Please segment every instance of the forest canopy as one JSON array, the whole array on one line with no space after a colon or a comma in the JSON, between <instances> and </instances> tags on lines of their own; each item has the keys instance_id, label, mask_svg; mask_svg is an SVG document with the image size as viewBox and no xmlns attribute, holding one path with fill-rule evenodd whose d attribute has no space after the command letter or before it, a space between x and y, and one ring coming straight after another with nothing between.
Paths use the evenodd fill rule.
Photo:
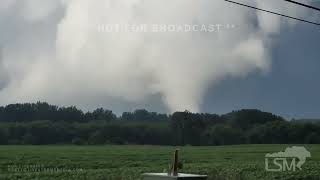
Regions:
<instances>
[{"instance_id":1,"label":"forest canopy","mask_svg":"<svg viewBox=\"0 0 320 180\"><path fill-rule=\"evenodd\" d=\"M37 103L11 104L6 106L0 107L0 144L75 144L79 145L86 144L139 144L162 145L218 145L241 144L269 144L320 143L320 121L313 120L313 121L300 120L289 121L280 116L254 109L245 109L231 112L223 115L203 113L193 113L188 111L182 112L176 112L172 114L162 114L141 109L130 112L124 112L119 117L111 111L103 108L99 108L90 112L84 112L74 106L66 107L61 107L42 102Z\"/></svg>"}]
</instances>

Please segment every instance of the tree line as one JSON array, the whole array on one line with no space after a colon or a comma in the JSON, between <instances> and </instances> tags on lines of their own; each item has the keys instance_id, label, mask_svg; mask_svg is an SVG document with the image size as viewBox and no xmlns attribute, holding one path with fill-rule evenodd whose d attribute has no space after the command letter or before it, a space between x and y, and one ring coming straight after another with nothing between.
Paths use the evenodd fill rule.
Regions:
<instances>
[{"instance_id":1,"label":"tree line","mask_svg":"<svg viewBox=\"0 0 320 180\"><path fill-rule=\"evenodd\" d=\"M149 112L146 110L137 110L133 112L124 112L121 117L117 117L111 110L107 110L102 108L99 108L91 112L84 112L74 106L66 107L60 107L43 102L38 102L36 103L12 104L5 106L0 106L0 122L28 122L42 120L48 120L54 122L62 122L60 121L69 122L81 122L100 121L98 120L107 121L112 121L121 119L125 120L142 121L153 121L168 120L168 116L165 114L159 114L155 112Z\"/></svg>"},{"instance_id":2,"label":"tree line","mask_svg":"<svg viewBox=\"0 0 320 180\"><path fill-rule=\"evenodd\" d=\"M145 110L137 110L133 112L124 112L121 116L116 116L112 111L101 108L89 112L85 112L73 106L69 107L60 107L41 102L37 103L17 104L8 105L0 108L0 144L74 144L81 145L90 144L94 145L107 144L137 144L160 145L193 145L197 146L206 145L256 144L301 144L305 143L312 144L320 143L320 124L317 122L308 123L310 122L288 121L281 117L273 114L253 109L234 111L223 115L186 112L176 112L172 114L162 114Z\"/></svg>"}]
</instances>

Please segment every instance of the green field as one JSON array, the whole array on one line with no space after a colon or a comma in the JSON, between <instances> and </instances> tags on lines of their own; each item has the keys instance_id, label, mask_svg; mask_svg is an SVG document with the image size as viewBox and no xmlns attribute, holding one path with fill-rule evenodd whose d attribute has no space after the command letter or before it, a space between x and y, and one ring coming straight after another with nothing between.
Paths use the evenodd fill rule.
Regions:
<instances>
[{"instance_id":1,"label":"green field","mask_svg":"<svg viewBox=\"0 0 320 180\"><path fill-rule=\"evenodd\" d=\"M0 179L87 179L100 179L131 180L141 179L140 175L145 172L163 172L168 168L175 147L159 146L63 146L58 145L54 146L0 146ZM264 168L264 157L266 153L270 153L282 151L290 145L241 145L239 146L194 147L189 146L185 147L180 147L180 154L183 165L182 171L189 173L208 174L210 179L307 179L320 179L320 145L304 145L311 153L312 157L307 159L302 171L288 172L266 172Z\"/></svg>"}]
</instances>

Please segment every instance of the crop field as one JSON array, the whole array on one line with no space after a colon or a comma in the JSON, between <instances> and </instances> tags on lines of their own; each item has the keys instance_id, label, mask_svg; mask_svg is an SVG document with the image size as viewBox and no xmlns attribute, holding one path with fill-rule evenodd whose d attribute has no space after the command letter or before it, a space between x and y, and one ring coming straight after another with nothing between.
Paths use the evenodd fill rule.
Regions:
<instances>
[{"instance_id":1,"label":"crop field","mask_svg":"<svg viewBox=\"0 0 320 180\"><path fill-rule=\"evenodd\" d=\"M159 146L135 146L131 145L125 146L75 146L54 145L50 146L0 146L0 179L81 179L132 180L141 179L141 174L147 172L163 172L168 170L172 157L173 152L177 147ZM290 145L241 145L237 146L191 147L193 146L180 147L180 160L183 166L181 171L188 173L205 174L209 175L209 180L216 179L220 180L254 179L303 179L307 180L320 179L320 145L304 145L309 152L310 150L312 158L307 158L306 163L302 166L302 170L279 172L267 172L265 169L265 154L283 151Z\"/></svg>"}]
</instances>

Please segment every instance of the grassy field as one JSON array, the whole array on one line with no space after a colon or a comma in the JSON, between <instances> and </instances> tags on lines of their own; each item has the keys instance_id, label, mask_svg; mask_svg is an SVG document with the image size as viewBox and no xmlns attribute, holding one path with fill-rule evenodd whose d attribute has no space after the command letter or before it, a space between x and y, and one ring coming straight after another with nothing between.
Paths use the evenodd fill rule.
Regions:
<instances>
[{"instance_id":1,"label":"grassy field","mask_svg":"<svg viewBox=\"0 0 320 180\"><path fill-rule=\"evenodd\" d=\"M132 180L141 179L140 175L145 172L162 172L167 169L172 157L175 147L159 146L60 146L0 146L0 179L83 179ZM180 154L183 165L183 172L191 173L208 174L210 179L307 179L320 179L320 145L304 145L311 153L312 157L307 159L302 171L288 172L266 172L264 168L264 157L266 153L270 153L283 151L290 145L242 145L238 146L197 147L180 147Z\"/></svg>"}]
</instances>

